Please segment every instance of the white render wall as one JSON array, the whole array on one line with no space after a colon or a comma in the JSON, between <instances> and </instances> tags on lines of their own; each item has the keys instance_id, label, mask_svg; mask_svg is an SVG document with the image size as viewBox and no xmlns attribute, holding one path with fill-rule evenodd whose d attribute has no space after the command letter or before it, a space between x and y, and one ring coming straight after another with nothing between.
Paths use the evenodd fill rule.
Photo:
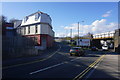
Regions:
<instances>
[{"instance_id":1,"label":"white render wall","mask_svg":"<svg viewBox=\"0 0 120 80\"><path fill-rule=\"evenodd\" d=\"M35 29L35 25L32 25L32 26L26 26L26 27L23 27L21 28L21 33L22 35L35 35L35 34L46 34L49 35L53 37L54 36L54 31L50 28L50 26L46 24L39 24L37 25L37 30L39 32L35 33L36 29ZM28 33L28 27L30 27L30 33ZM26 29L26 30L25 29ZM25 30L25 31L24 31ZM24 33L25 32L25 33Z\"/></svg>"},{"instance_id":2,"label":"white render wall","mask_svg":"<svg viewBox=\"0 0 120 80\"><path fill-rule=\"evenodd\" d=\"M47 34L53 37L54 37L54 32L51 27L52 26L51 23L52 22L50 16L47 16L49 15L42 13L44 14L39 13L40 16L39 17L37 21L35 19L35 14L30 16L28 16L28 19L25 23L23 18L21 26L22 26L21 29L22 27L21 31L21 34L24 35L29 35L42 34ZM35 33L36 30L35 25L37 25L37 31L39 32ZM30 27L30 33L28 33L28 27Z\"/></svg>"},{"instance_id":3,"label":"white render wall","mask_svg":"<svg viewBox=\"0 0 120 80\"><path fill-rule=\"evenodd\" d=\"M49 25L45 24L41 24L40 27L40 32L39 30L40 34L47 34L51 36L54 36L54 32L50 27Z\"/></svg>"}]
</instances>

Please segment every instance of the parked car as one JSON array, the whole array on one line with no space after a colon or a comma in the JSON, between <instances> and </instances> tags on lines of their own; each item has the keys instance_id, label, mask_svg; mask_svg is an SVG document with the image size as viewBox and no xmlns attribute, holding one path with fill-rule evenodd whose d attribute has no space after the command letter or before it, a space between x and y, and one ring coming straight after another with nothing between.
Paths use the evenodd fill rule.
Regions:
<instances>
[{"instance_id":1,"label":"parked car","mask_svg":"<svg viewBox=\"0 0 120 80\"><path fill-rule=\"evenodd\" d=\"M102 50L108 50L108 46L107 45L103 45L105 46L102 46Z\"/></svg>"},{"instance_id":2,"label":"parked car","mask_svg":"<svg viewBox=\"0 0 120 80\"><path fill-rule=\"evenodd\" d=\"M94 46L95 47L91 47L91 50L94 51L98 51L98 48Z\"/></svg>"},{"instance_id":3,"label":"parked car","mask_svg":"<svg viewBox=\"0 0 120 80\"><path fill-rule=\"evenodd\" d=\"M80 56L85 54L85 51L80 47L74 47L70 49L70 55L72 56L73 55Z\"/></svg>"}]
</instances>

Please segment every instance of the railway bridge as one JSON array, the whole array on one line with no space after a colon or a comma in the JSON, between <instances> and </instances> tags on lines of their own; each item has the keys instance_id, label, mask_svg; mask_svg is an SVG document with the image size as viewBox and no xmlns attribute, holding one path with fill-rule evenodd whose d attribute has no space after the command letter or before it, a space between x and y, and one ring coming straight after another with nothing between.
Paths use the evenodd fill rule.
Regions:
<instances>
[{"instance_id":1,"label":"railway bridge","mask_svg":"<svg viewBox=\"0 0 120 80\"><path fill-rule=\"evenodd\" d=\"M115 31L109 31L111 32L107 32L98 34L94 34L93 36L91 45L94 46L95 46L100 49L101 49L103 45L107 45L111 48L114 48L114 37Z\"/></svg>"}]
</instances>

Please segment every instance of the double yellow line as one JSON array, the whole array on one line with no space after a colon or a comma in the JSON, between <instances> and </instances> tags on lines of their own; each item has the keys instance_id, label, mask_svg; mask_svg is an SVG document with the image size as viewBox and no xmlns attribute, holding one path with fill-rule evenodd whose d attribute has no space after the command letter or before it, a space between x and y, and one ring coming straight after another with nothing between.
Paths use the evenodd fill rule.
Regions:
<instances>
[{"instance_id":1,"label":"double yellow line","mask_svg":"<svg viewBox=\"0 0 120 80\"><path fill-rule=\"evenodd\" d=\"M87 73L100 61L105 55L102 55L101 57L96 60L96 61L91 64L83 71L72 80L79 80Z\"/></svg>"}]
</instances>

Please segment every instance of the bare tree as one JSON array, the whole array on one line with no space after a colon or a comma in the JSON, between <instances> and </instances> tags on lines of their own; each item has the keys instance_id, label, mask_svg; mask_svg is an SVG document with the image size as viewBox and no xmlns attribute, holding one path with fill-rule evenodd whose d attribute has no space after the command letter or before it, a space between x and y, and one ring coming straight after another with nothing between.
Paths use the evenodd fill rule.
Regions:
<instances>
[{"instance_id":1,"label":"bare tree","mask_svg":"<svg viewBox=\"0 0 120 80\"><path fill-rule=\"evenodd\" d=\"M1 26L7 22L7 18L3 15L1 15L0 18L0 24Z\"/></svg>"},{"instance_id":2,"label":"bare tree","mask_svg":"<svg viewBox=\"0 0 120 80\"><path fill-rule=\"evenodd\" d=\"M3 15L1 15L0 18L0 34L4 34L5 27L3 27L7 21L7 18Z\"/></svg>"}]
</instances>

